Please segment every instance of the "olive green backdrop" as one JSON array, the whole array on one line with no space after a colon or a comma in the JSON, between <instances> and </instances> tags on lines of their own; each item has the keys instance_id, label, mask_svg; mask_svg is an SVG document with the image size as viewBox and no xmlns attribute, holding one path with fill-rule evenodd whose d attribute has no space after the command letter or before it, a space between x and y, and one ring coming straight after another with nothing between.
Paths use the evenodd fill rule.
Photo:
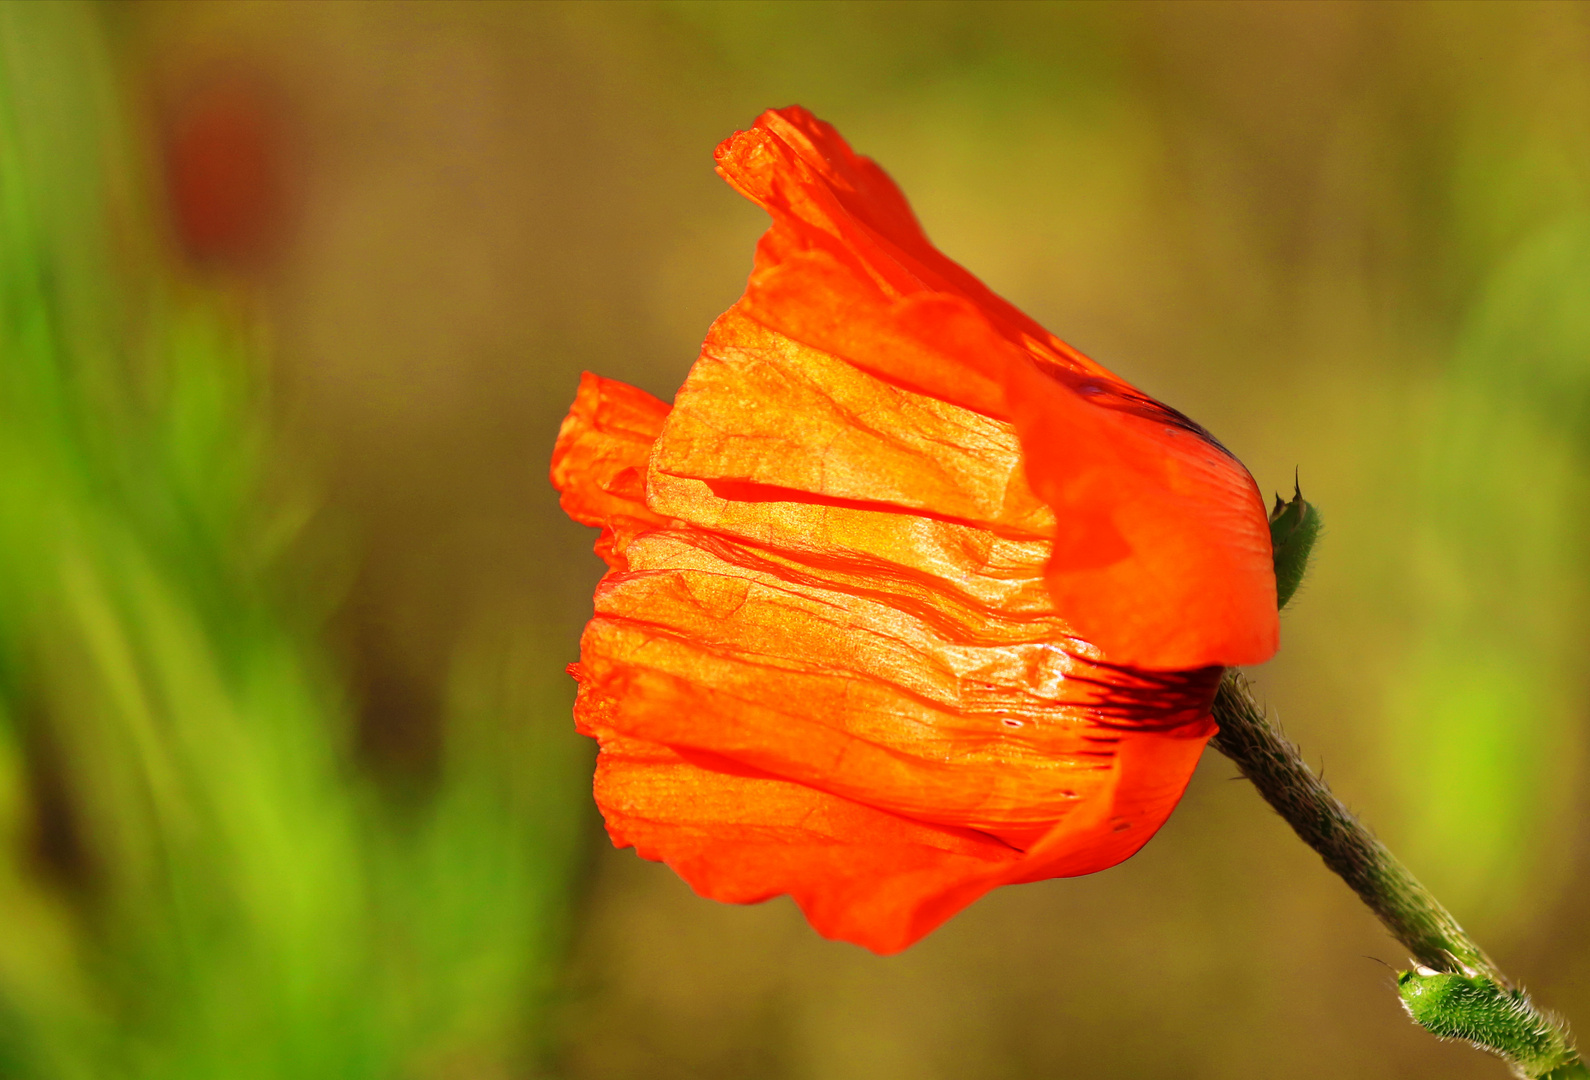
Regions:
<instances>
[{"instance_id":1,"label":"olive green backdrop","mask_svg":"<svg viewBox=\"0 0 1590 1080\"><path fill-rule=\"evenodd\" d=\"M583 368L671 396L711 320L738 296L764 219L712 174L713 145L767 107L804 103L891 171L940 247L1064 338L1216 432L1268 490L1290 490L1294 468L1327 517L1315 573L1283 619L1283 653L1256 675L1269 702L1332 783L1536 997L1590 1029L1590 835L1583 784L1590 701L1586 493L1590 493L1590 8L1571 4L509 3L144 3L99 10L137 137L155 140L164 116L206 79L243 74L278 107L291 207L273 260L216 286L259 334L281 471L316 493L299 578L325 582L327 634L371 770L402 801L429 801L464 673L489 665L522 703L484 720L558 730L570 695L562 681L599 572L589 532L562 518L544 472L554 432ZM1087 879L1022 886L989 896L903 956L885 959L816 938L787 901L736 909L697 899L667 869L609 849L583 796L578 746L531 786L562 791L589 831L552 1002L449 968L466 993L443 1049L416 1049L393 1075L446 1078L552 1075L578 1080L1016 1080L1022 1078L1501 1076L1499 1064L1416 1031L1397 1008L1387 967L1405 959L1354 899L1213 754L1162 835L1129 863ZM397 886L392 893L467 927L473 956L529 955L502 903L454 904ZM550 1018L542 1051L508 1050L534 1014Z\"/></svg>"}]
</instances>

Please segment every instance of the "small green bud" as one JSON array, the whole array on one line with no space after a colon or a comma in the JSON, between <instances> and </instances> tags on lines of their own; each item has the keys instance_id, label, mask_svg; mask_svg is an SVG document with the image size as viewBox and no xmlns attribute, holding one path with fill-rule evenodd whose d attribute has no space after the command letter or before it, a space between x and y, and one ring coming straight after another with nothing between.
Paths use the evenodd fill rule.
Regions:
<instances>
[{"instance_id":1,"label":"small green bud","mask_svg":"<svg viewBox=\"0 0 1590 1080\"><path fill-rule=\"evenodd\" d=\"M1423 966L1398 975L1398 991L1407 1012L1416 1023L1441 1039L1461 1039L1504 1058L1522 1077L1541 1078L1578 1063L1560 1028L1541 1014L1522 991L1506 988L1486 976L1438 972Z\"/></svg>"},{"instance_id":2,"label":"small green bud","mask_svg":"<svg viewBox=\"0 0 1590 1080\"><path fill-rule=\"evenodd\" d=\"M1299 486L1295 480L1295 493L1292 500L1284 502L1278 494L1269 519L1277 590L1278 607L1283 608L1295 593L1305 576L1311 551L1320 534L1322 521L1318 508L1303 499Z\"/></svg>"}]
</instances>

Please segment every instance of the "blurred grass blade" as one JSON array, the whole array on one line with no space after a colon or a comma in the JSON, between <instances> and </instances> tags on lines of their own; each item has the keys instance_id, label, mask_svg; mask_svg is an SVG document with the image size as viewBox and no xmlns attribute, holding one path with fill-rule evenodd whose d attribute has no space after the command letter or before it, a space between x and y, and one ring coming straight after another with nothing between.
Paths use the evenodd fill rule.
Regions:
<instances>
[{"instance_id":1,"label":"blurred grass blade","mask_svg":"<svg viewBox=\"0 0 1590 1080\"><path fill-rule=\"evenodd\" d=\"M0 1075L52 1077L387 1077L438 1068L456 1058L503 1070L529 1053L535 1011L554 960L577 805L566 741L535 737L534 715L563 713L561 690L523 675L536 660L509 648L495 673L461 669L458 721L449 727L444 778L418 816L395 811L349 753L347 706L312 627L275 598L291 594L258 538L274 534L260 479L269 441L245 336L209 301L163 284L93 7L75 4L0 5L0 903Z\"/></svg>"}]
</instances>

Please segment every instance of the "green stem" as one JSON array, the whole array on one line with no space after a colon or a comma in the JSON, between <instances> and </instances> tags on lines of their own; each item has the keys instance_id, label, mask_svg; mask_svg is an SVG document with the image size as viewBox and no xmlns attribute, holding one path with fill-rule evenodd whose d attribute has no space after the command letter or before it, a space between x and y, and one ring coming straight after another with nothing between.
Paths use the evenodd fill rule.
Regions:
<instances>
[{"instance_id":1,"label":"green stem","mask_svg":"<svg viewBox=\"0 0 1590 1080\"><path fill-rule=\"evenodd\" d=\"M1486 974L1506 986L1508 981L1451 915L1356 818L1303 761L1296 747L1269 721L1242 675L1230 670L1219 688L1212 713L1221 729L1211 745L1232 760L1266 800L1308 845L1321 855L1327 866L1349 885L1420 964L1438 971L1457 971L1463 968Z\"/></svg>"},{"instance_id":2,"label":"green stem","mask_svg":"<svg viewBox=\"0 0 1590 1080\"><path fill-rule=\"evenodd\" d=\"M1565 1024L1535 1008L1436 899L1350 811L1309 768L1294 745L1269 721L1244 678L1234 670L1228 672L1217 693L1212 713L1221 730L1211 744L1233 761L1270 805L1358 895L1421 966L1437 978L1458 978L1466 984L1461 1001L1448 1014L1429 1014L1430 1005L1409 998L1409 983L1432 977L1425 972L1407 974L1399 983L1411 1015L1423 1026L1442 1037L1463 1037L1508 1059L1523 1076L1556 1080L1590 1077L1574 1048ZM1471 984L1493 987L1496 1006L1477 1023L1465 1025L1466 1015L1454 1021L1451 1013L1475 1007Z\"/></svg>"}]
</instances>

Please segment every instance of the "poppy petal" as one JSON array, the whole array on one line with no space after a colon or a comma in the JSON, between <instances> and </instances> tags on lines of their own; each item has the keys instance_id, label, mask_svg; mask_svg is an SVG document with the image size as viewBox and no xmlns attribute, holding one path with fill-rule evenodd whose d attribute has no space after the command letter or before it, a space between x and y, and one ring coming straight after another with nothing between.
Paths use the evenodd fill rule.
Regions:
<instances>
[{"instance_id":1,"label":"poppy petal","mask_svg":"<svg viewBox=\"0 0 1590 1080\"><path fill-rule=\"evenodd\" d=\"M1005 372L1014 348L990 330L985 320L964 299L945 293L918 293L895 299L867 294L851 270L823 252L801 253L753 275L738 308L746 315L791 339L838 357L893 384L1000 419L1009 419L1004 390Z\"/></svg>"},{"instance_id":2,"label":"poppy petal","mask_svg":"<svg viewBox=\"0 0 1590 1080\"><path fill-rule=\"evenodd\" d=\"M755 770L709 754L684 752L659 744L613 736L605 738L594 786L615 846L633 846L642 857L666 863L702 896L730 903L754 903L789 894L819 933L888 955L906 948L986 892L1002 885L1089 873L1116 864L1137 851L1157 831L1174 806L1208 735L1138 744L1121 754L1110 793L1046 832L1026 855L994 838L973 831L927 824ZM1182 782L1145 787L1145 777L1182 777Z\"/></svg>"},{"instance_id":3,"label":"poppy petal","mask_svg":"<svg viewBox=\"0 0 1590 1080\"><path fill-rule=\"evenodd\" d=\"M799 108L764 114L751 131L738 133L718 148L719 169L735 187L767 209L774 221L741 307L747 315L793 340L824 351L891 381L994 416L1014 418L1032 488L1050 505L1059 523L1049 585L1078 630L1119 662L1160 670L1260 662L1274 653L1279 635L1268 534L1259 490L1240 463L1186 418L1147 398L1047 332L931 247L897 189L872 162L854 154L836 131Z\"/></svg>"},{"instance_id":4,"label":"poppy petal","mask_svg":"<svg viewBox=\"0 0 1590 1080\"><path fill-rule=\"evenodd\" d=\"M1072 352L1039 325L932 246L898 187L873 160L856 154L833 127L797 106L763 113L750 130L738 132L722 143L715 153L718 171L734 188L769 212L774 224L758 253L758 271L798 251L821 250L836 252L841 262L856 266L890 299L923 291L959 296L1000 324L1012 342L1029 338L1055 345L1084 371L1098 368L1090 359Z\"/></svg>"},{"instance_id":5,"label":"poppy petal","mask_svg":"<svg viewBox=\"0 0 1590 1080\"><path fill-rule=\"evenodd\" d=\"M787 490L796 501L808 497L951 518L1033 538L1046 537L1054 530L1053 513L1031 491L1023 474L1020 447L1010 426L936 397L893 386L833 356L791 340L732 309L711 329L699 359L677 398L653 473L704 480L721 492L725 484L754 484ZM653 506L667 505L654 488Z\"/></svg>"},{"instance_id":6,"label":"poppy petal","mask_svg":"<svg viewBox=\"0 0 1590 1080\"><path fill-rule=\"evenodd\" d=\"M1056 513L1055 548L1045 575L1057 607L1114 661L1157 670L1258 663L1274 655L1279 638L1273 566L1261 500L1248 472L1212 443L1173 424L1093 407L1066 386L1030 367L1016 370L1015 423L1021 434L1028 480Z\"/></svg>"},{"instance_id":7,"label":"poppy petal","mask_svg":"<svg viewBox=\"0 0 1590 1080\"><path fill-rule=\"evenodd\" d=\"M560 494L560 507L575 521L604 528L596 550L610 566L623 566L622 550L631 536L649 526L668 525L668 519L651 511L645 504L644 477L649 454L669 412L669 406L633 386L583 372L575 401L561 425L553 452L550 470L551 481Z\"/></svg>"},{"instance_id":8,"label":"poppy petal","mask_svg":"<svg viewBox=\"0 0 1590 1080\"><path fill-rule=\"evenodd\" d=\"M822 936L855 942L880 953L897 953L954 912L933 910L932 901L972 880L992 880L1020 858L1019 852L985 835L917 822L793 782L741 768L709 767L710 757L688 758L666 747L633 739L605 744L597 767L596 790L614 844L634 847L642 857L665 862L703 896L731 903L753 903L789 894Z\"/></svg>"}]
</instances>

